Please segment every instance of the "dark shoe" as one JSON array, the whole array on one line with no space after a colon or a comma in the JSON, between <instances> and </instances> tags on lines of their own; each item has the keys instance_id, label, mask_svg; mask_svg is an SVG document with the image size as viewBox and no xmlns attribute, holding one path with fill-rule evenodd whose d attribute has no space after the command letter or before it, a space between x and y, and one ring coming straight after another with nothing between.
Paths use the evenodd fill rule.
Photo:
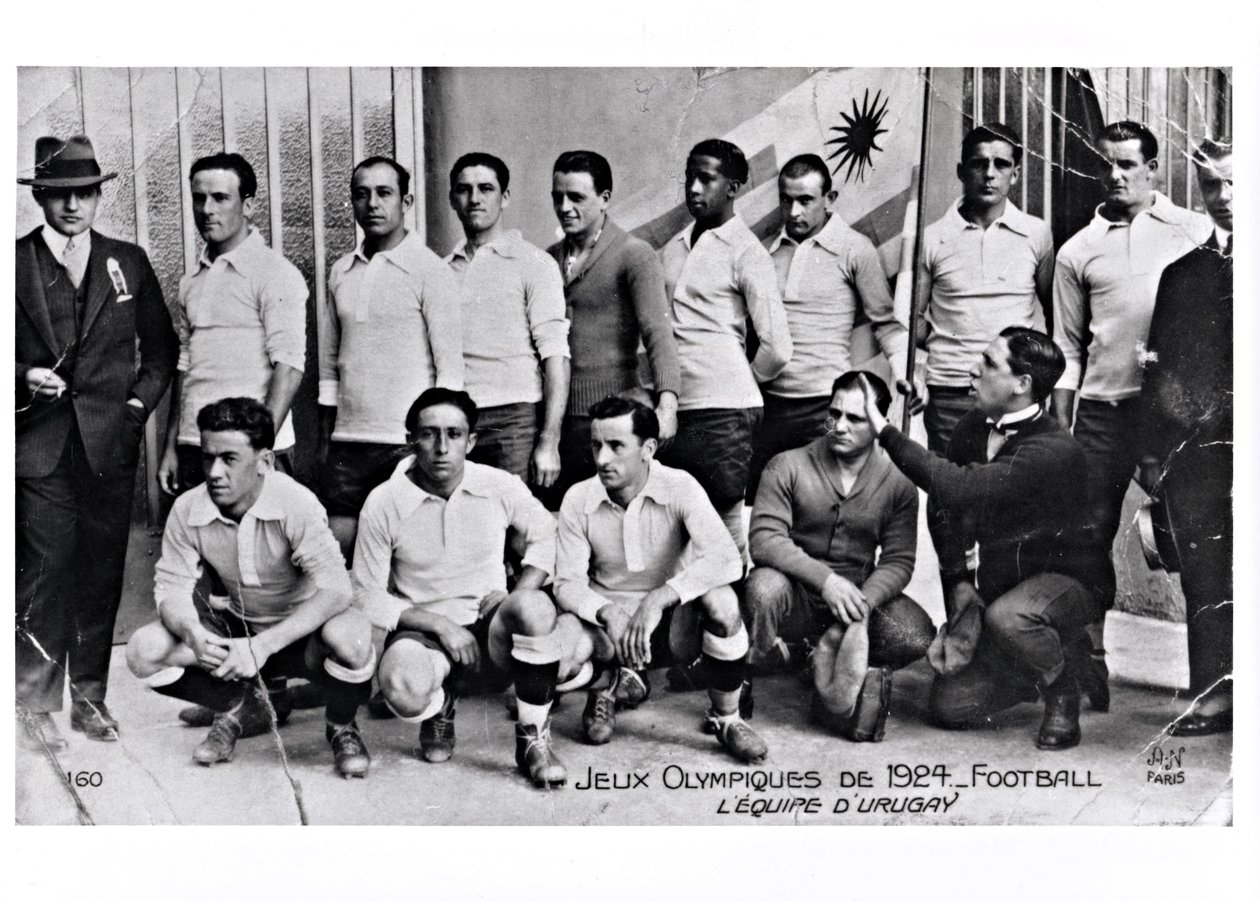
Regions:
<instances>
[{"instance_id":1,"label":"dark shoe","mask_svg":"<svg viewBox=\"0 0 1260 901\"><path fill-rule=\"evenodd\" d=\"M604 744L611 740L614 733L616 703L615 698L600 690L593 690L588 693L588 699L582 718L583 737L590 744Z\"/></svg>"},{"instance_id":2,"label":"dark shoe","mask_svg":"<svg viewBox=\"0 0 1260 901\"><path fill-rule=\"evenodd\" d=\"M615 692L616 705L618 709L635 709L650 697L651 687L647 670L639 671L623 666L619 671Z\"/></svg>"},{"instance_id":3,"label":"dark shoe","mask_svg":"<svg viewBox=\"0 0 1260 901\"><path fill-rule=\"evenodd\" d=\"M752 719L755 704L751 682L746 680L741 685L740 693L738 701L738 709L741 718L746 721ZM702 724L702 731L708 734L716 734L712 720L706 717Z\"/></svg>"},{"instance_id":4,"label":"dark shoe","mask_svg":"<svg viewBox=\"0 0 1260 901\"><path fill-rule=\"evenodd\" d=\"M740 761L752 764L761 764L768 754L768 746L744 720L738 716L720 718L714 711L710 710L706 718L711 723L710 730L717 736L719 743Z\"/></svg>"},{"instance_id":5,"label":"dark shoe","mask_svg":"<svg viewBox=\"0 0 1260 901\"><path fill-rule=\"evenodd\" d=\"M395 718L395 714L388 704L382 691L376 690L370 698L367 704L367 708L369 716L374 719L390 719Z\"/></svg>"},{"instance_id":6,"label":"dark shoe","mask_svg":"<svg viewBox=\"0 0 1260 901\"><path fill-rule=\"evenodd\" d=\"M1065 672L1044 691L1045 711L1036 743L1037 747L1044 750L1063 750L1080 744L1081 734L1079 723L1080 707L1080 693L1075 677L1069 672Z\"/></svg>"},{"instance_id":7,"label":"dark shoe","mask_svg":"<svg viewBox=\"0 0 1260 901\"><path fill-rule=\"evenodd\" d=\"M758 667L759 671L766 674L776 674L801 670L809 662L814 650L813 646L807 640L803 639L789 644L781 639L776 639L775 643L762 659ZM808 671L811 677L813 671Z\"/></svg>"},{"instance_id":8,"label":"dark shoe","mask_svg":"<svg viewBox=\"0 0 1260 901\"><path fill-rule=\"evenodd\" d=\"M19 720L23 726L28 745L36 750L45 749L54 753L66 750L68 745L50 714L46 712L38 712L24 713L19 710Z\"/></svg>"},{"instance_id":9,"label":"dark shoe","mask_svg":"<svg viewBox=\"0 0 1260 901\"><path fill-rule=\"evenodd\" d=\"M241 708L236 711L218 714L215 718L205 739L194 749L193 756L194 761L206 767L219 762L227 762L232 759L237 740L242 734L242 724L238 714Z\"/></svg>"},{"instance_id":10,"label":"dark shoe","mask_svg":"<svg viewBox=\"0 0 1260 901\"><path fill-rule=\"evenodd\" d=\"M247 693L245 708L241 715L243 730L241 737L248 738L271 731L271 714L261 700L256 687L252 687ZM180 721L192 727L203 728L212 725L217 715L213 710L198 705L183 708L178 715ZM275 713L275 723L277 727L284 725L293 710L292 689L287 689L268 694Z\"/></svg>"},{"instance_id":11,"label":"dark shoe","mask_svg":"<svg viewBox=\"0 0 1260 901\"><path fill-rule=\"evenodd\" d=\"M519 770L531 780L536 787L550 787L563 786L567 780L567 770L554 754L551 745L550 720L539 731L535 726L516 725L516 762Z\"/></svg>"},{"instance_id":12,"label":"dark shoe","mask_svg":"<svg viewBox=\"0 0 1260 901\"><path fill-rule=\"evenodd\" d=\"M370 756L356 723L353 721L349 724L335 729L331 724L326 724L326 739L332 747L335 766L339 774L346 778L365 777L370 766Z\"/></svg>"},{"instance_id":13,"label":"dark shoe","mask_svg":"<svg viewBox=\"0 0 1260 901\"><path fill-rule=\"evenodd\" d=\"M1196 711L1187 713L1169 726L1169 734L1178 737L1198 737L1232 731L1232 708L1216 714L1206 715L1201 714Z\"/></svg>"},{"instance_id":14,"label":"dark shoe","mask_svg":"<svg viewBox=\"0 0 1260 901\"><path fill-rule=\"evenodd\" d=\"M291 686L287 688L291 709L313 709L325 707L327 702L325 689L319 684L312 681ZM273 704L276 697L273 693Z\"/></svg>"},{"instance_id":15,"label":"dark shoe","mask_svg":"<svg viewBox=\"0 0 1260 901\"><path fill-rule=\"evenodd\" d=\"M419 736L421 755L424 760L431 763L441 763L449 760L453 754L456 742L455 727L455 694L449 685L446 689L445 699L442 707L437 714L421 722Z\"/></svg>"},{"instance_id":16,"label":"dark shoe","mask_svg":"<svg viewBox=\"0 0 1260 901\"><path fill-rule=\"evenodd\" d=\"M103 702L76 701L72 703L70 721L72 730L84 733L87 738L94 741L111 742L119 740L119 729L118 724Z\"/></svg>"},{"instance_id":17,"label":"dark shoe","mask_svg":"<svg viewBox=\"0 0 1260 901\"><path fill-rule=\"evenodd\" d=\"M708 688L708 680L703 663L703 658L699 657L688 664L678 664L668 667L666 674L666 678L668 689L675 692L687 692L700 690Z\"/></svg>"}]
</instances>

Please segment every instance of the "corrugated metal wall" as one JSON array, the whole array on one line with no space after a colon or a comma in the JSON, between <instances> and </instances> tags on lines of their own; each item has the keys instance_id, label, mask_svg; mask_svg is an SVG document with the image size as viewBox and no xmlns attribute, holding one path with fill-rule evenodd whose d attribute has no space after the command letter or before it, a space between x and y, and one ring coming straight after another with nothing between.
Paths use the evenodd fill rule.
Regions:
<instances>
[{"instance_id":1,"label":"corrugated metal wall","mask_svg":"<svg viewBox=\"0 0 1260 901\"><path fill-rule=\"evenodd\" d=\"M302 271L315 298L323 297L328 262L352 248L356 239L348 189L352 163L374 153L392 156L414 172L424 170L420 70L381 68L222 68L19 68L17 170L24 175L33 169L34 144L39 135L89 134L103 169L121 173L105 186L97 227L103 232L146 247L168 299L174 299L181 274L194 264L201 247L191 218L187 171L196 158L225 148L242 153L255 168L260 183L254 222L266 238ZM314 303L308 323L309 366L296 409L300 448L314 445ZM25 192L18 192L17 234L42 224L41 212ZM144 479L150 522L156 521L159 501L151 479ZM155 464L156 439L165 423L151 421L147 463ZM424 233L424 191L413 209L413 226Z\"/></svg>"}]
</instances>

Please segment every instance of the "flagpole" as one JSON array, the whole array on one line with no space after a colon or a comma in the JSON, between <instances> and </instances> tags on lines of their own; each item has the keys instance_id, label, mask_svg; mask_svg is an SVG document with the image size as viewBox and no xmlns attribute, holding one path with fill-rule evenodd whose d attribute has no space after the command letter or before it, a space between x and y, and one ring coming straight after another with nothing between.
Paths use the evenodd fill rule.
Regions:
<instances>
[{"instance_id":1,"label":"flagpole","mask_svg":"<svg viewBox=\"0 0 1260 901\"><path fill-rule=\"evenodd\" d=\"M916 364L920 299L919 292L918 264L921 258L926 196L926 178L929 148L930 124L930 111L932 95L931 67L924 67L922 75L924 82L924 93L915 221L915 231L911 264L911 291L909 321L909 337L907 350L905 379L913 391ZM909 434L911 424L910 399L908 395L902 411L902 431Z\"/></svg>"}]
</instances>

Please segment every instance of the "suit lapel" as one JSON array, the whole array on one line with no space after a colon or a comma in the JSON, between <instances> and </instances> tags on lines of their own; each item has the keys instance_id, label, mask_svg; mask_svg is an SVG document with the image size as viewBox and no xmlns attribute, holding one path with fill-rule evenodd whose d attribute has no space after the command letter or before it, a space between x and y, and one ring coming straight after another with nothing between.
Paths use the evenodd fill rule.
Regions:
<instances>
[{"instance_id":1,"label":"suit lapel","mask_svg":"<svg viewBox=\"0 0 1260 901\"><path fill-rule=\"evenodd\" d=\"M17 289L17 299L33 322L37 331L55 356L61 353L53 329L46 296L40 277L40 268L37 258L36 241L42 240L38 230L20 241L17 246L17 258L15 262Z\"/></svg>"},{"instance_id":2,"label":"suit lapel","mask_svg":"<svg viewBox=\"0 0 1260 901\"><path fill-rule=\"evenodd\" d=\"M84 341L89 333L92 325L108 298L114 294L113 287L106 264L109 254L102 236L92 231L92 244L88 268L88 294L85 306L83 322L80 332L80 343Z\"/></svg>"}]
</instances>

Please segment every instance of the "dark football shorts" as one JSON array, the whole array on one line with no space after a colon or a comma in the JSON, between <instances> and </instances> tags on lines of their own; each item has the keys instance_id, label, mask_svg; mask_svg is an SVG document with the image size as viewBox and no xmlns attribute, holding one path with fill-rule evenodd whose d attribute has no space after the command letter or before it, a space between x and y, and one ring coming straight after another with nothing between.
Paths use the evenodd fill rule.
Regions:
<instances>
[{"instance_id":1,"label":"dark football shorts","mask_svg":"<svg viewBox=\"0 0 1260 901\"><path fill-rule=\"evenodd\" d=\"M370 491L389 478L395 466L408 452L405 445L335 441L330 443L326 462L320 474L320 498L330 516L358 517Z\"/></svg>"}]
</instances>

